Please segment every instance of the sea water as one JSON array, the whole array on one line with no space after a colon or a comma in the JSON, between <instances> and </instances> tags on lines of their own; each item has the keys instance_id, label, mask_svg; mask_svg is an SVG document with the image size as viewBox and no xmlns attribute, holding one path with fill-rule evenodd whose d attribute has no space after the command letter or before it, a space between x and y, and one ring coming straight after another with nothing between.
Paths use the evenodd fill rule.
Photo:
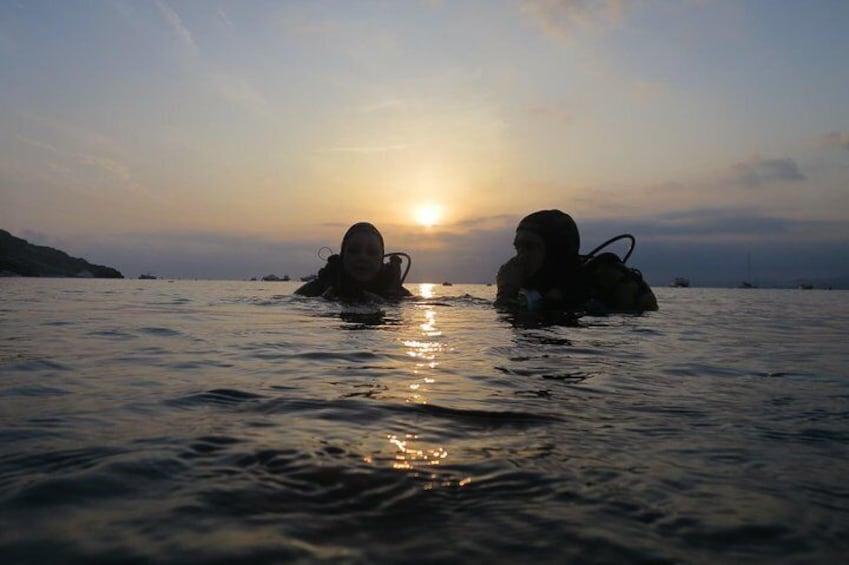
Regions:
<instances>
[{"instance_id":1,"label":"sea water","mask_svg":"<svg viewBox=\"0 0 849 565\"><path fill-rule=\"evenodd\" d=\"M296 283L38 279L0 278L0 562L5 563L289 563L516 563L821 563L845 561L849 551L849 291L733 289L657 289L660 311L638 316L514 316L493 308L494 287L479 285L406 285L418 296L393 304L351 305L291 295Z\"/></svg>"}]
</instances>

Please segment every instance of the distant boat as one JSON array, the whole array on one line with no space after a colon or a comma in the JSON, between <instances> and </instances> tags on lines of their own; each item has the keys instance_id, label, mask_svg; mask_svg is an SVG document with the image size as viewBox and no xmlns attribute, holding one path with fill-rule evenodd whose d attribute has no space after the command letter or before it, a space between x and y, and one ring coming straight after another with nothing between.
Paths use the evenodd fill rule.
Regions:
<instances>
[{"instance_id":1,"label":"distant boat","mask_svg":"<svg viewBox=\"0 0 849 565\"><path fill-rule=\"evenodd\" d=\"M669 286L672 287L686 288L690 286L690 280L686 277L675 277L673 281L671 282Z\"/></svg>"},{"instance_id":2,"label":"distant boat","mask_svg":"<svg viewBox=\"0 0 849 565\"><path fill-rule=\"evenodd\" d=\"M747 272L746 279L740 283L740 287L745 289L758 288L755 284L751 283L751 256L749 252L747 255Z\"/></svg>"},{"instance_id":3,"label":"distant boat","mask_svg":"<svg viewBox=\"0 0 849 565\"><path fill-rule=\"evenodd\" d=\"M290 279L288 275L284 275L282 278L274 274L270 274L263 277L262 276L262 281L289 281Z\"/></svg>"},{"instance_id":4,"label":"distant boat","mask_svg":"<svg viewBox=\"0 0 849 565\"><path fill-rule=\"evenodd\" d=\"M804 290L810 290L814 288L813 285L814 284L805 283L801 283L803 284L799 284L798 288Z\"/></svg>"},{"instance_id":5,"label":"distant boat","mask_svg":"<svg viewBox=\"0 0 849 565\"><path fill-rule=\"evenodd\" d=\"M149 273L145 273L139 275L138 279L145 280L154 280L158 278L154 275Z\"/></svg>"},{"instance_id":6,"label":"distant boat","mask_svg":"<svg viewBox=\"0 0 849 565\"><path fill-rule=\"evenodd\" d=\"M446 286L453 286L453 283L446 281L445 281L441 283L443 284L441 285Z\"/></svg>"}]
</instances>

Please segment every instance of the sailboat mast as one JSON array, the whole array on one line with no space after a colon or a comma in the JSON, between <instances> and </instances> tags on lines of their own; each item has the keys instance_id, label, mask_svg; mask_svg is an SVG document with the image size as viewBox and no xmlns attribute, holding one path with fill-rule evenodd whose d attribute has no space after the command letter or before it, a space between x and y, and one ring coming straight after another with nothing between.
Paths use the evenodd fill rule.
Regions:
<instances>
[{"instance_id":1,"label":"sailboat mast","mask_svg":"<svg viewBox=\"0 0 849 565\"><path fill-rule=\"evenodd\" d=\"M751 256L750 252L748 253L747 254L747 266L746 281L750 283L752 282L751 279Z\"/></svg>"}]
</instances>

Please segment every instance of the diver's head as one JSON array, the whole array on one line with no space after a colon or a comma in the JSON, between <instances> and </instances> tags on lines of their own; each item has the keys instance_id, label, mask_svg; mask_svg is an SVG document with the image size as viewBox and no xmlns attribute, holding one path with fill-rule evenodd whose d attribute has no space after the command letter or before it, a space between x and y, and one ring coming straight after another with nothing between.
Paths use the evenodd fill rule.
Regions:
<instances>
[{"instance_id":1,"label":"diver's head","mask_svg":"<svg viewBox=\"0 0 849 565\"><path fill-rule=\"evenodd\" d=\"M366 222L360 222L351 226L344 235L341 245L342 268L346 275L360 283L366 283L374 279L380 272L383 264L384 246L383 237L373 224Z\"/></svg>"},{"instance_id":2,"label":"diver's head","mask_svg":"<svg viewBox=\"0 0 849 565\"><path fill-rule=\"evenodd\" d=\"M516 255L520 261L526 277L530 277L537 273L544 264L546 253L546 246L543 237L537 233L526 229L518 228L515 235L513 244L516 251Z\"/></svg>"},{"instance_id":3,"label":"diver's head","mask_svg":"<svg viewBox=\"0 0 849 565\"><path fill-rule=\"evenodd\" d=\"M542 210L530 214L521 220L517 227L514 242L518 256L524 262L526 277L532 277L536 275L562 273L564 269L571 268L578 260L580 244L580 236L574 220L567 214L559 210Z\"/></svg>"}]
</instances>

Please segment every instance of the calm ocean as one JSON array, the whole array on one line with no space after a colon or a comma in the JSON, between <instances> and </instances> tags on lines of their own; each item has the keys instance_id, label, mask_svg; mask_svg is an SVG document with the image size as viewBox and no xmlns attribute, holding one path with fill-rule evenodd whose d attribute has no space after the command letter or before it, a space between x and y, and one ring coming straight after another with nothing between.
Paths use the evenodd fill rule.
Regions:
<instances>
[{"instance_id":1,"label":"calm ocean","mask_svg":"<svg viewBox=\"0 0 849 565\"><path fill-rule=\"evenodd\" d=\"M481 285L406 285L419 297L393 305L353 306L290 295L297 283L41 279L0 278L0 561L4 563L146 563L827 563L846 562L849 548L849 291L656 288L661 311L640 316L515 319L491 307L495 288Z\"/></svg>"}]
</instances>

